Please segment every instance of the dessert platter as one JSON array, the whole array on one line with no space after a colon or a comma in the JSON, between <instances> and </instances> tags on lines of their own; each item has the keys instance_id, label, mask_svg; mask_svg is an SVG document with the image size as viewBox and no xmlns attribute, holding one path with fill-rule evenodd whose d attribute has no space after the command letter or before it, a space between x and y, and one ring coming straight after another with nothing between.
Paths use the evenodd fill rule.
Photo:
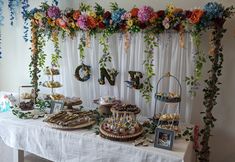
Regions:
<instances>
[{"instance_id":1,"label":"dessert platter","mask_svg":"<svg viewBox=\"0 0 235 162\"><path fill-rule=\"evenodd\" d=\"M156 114L154 117L155 121L158 121L157 126L157 127L166 129L175 130L173 131L178 132L180 131L179 127L180 115L175 113L173 114Z\"/></svg>"},{"instance_id":2,"label":"dessert platter","mask_svg":"<svg viewBox=\"0 0 235 162\"><path fill-rule=\"evenodd\" d=\"M78 97L66 97L62 99L64 103L64 105L68 107L68 109L72 109L73 107L71 106L75 106L80 105L82 104L82 100Z\"/></svg>"},{"instance_id":3,"label":"dessert platter","mask_svg":"<svg viewBox=\"0 0 235 162\"><path fill-rule=\"evenodd\" d=\"M44 87L51 88L58 88L62 87L62 84L60 82L56 81L45 81L43 84Z\"/></svg>"},{"instance_id":4,"label":"dessert platter","mask_svg":"<svg viewBox=\"0 0 235 162\"><path fill-rule=\"evenodd\" d=\"M135 114L134 116L140 113L140 107L139 109L136 105L126 104L117 104L113 106L112 106L111 110L114 115L115 113L122 114L127 113L131 114L131 113Z\"/></svg>"},{"instance_id":5,"label":"dessert platter","mask_svg":"<svg viewBox=\"0 0 235 162\"><path fill-rule=\"evenodd\" d=\"M59 69L46 67L46 69L44 71L45 75L59 75L60 74Z\"/></svg>"},{"instance_id":6,"label":"dessert platter","mask_svg":"<svg viewBox=\"0 0 235 162\"><path fill-rule=\"evenodd\" d=\"M101 97L97 99L94 100L94 104L95 103L102 106L111 106L115 104L120 103L120 100L116 100L116 98L115 97L105 96L106 97Z\"/></svg>"},{"instance_id":7,"label":"dessert platter","mask_svg":"<svg viewBox=\"0 0 235 162\"><path fill-rule=\"evenodd\" d=\"M54 100L62 100L66 97L64 95L56 93L52 94L51 94L47 96L49 99Z\"/></svg>"},{"instance_id":8,"label":"dessert platter","mask_svg":"<svg viewBox=\"0 0 235 162\"><path fill-rule=\"evenodd\" d=\"M181 101L180 95L177 94L172 92L166 93L160 92L156 94L156 98L161 101L166 102L171 102L176 103Z\"/></svg>"},{"instance_id":9,"label":"dessert platter","mask_svg":"<svg viewBox=\"0 0 235 162\"><path fill-rule=\"evenodd\" d=\"M142 126L141 125L136 119L136 107L135 105L131 105L131 107L128 103L129 106L126 107L129 107L125 109L124 110L123 105L119 105L119 108L116 104L115 106L111 108L112 114L112 116L108 118L106 118L99 128L101 137L103 137L111 140L120 141L128 141L133 140L139 137L143 132L144 131ZM140 110L138 107L138 112L140 112Z\"/></svg>"},{"instance_id":10,"label":"dessert platter","mask_svg":"<svg viewBox=\"0 0 235 162\"><path fill-rule=\"evenodd\" d=\"M81 111L73 109L66 109L64 110L52 115L50 115L45 119L42 121L44 122L50 127L57 129L70 130L82 128L90 126L96 123L94 116L94 112L92 111Z\"/></svg>"}]
</instances>

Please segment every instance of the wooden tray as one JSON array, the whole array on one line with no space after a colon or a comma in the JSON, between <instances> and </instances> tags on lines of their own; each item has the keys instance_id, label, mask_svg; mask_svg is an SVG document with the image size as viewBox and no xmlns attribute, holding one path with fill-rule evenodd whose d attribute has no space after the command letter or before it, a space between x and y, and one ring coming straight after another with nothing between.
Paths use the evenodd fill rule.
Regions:
<instances>
[{"instance_id":1,"label":"wooden tray","mask_svg":"<svg viewBox=\"0 0 235 162\"><path fill-rule=\"evenodd\" d=\"M141 136L144 130L142 126L141 125L141 129L138 133L130 135L124 135L126 136L122 135L115 135L105 131L102 127L102 123L99 128L100 132L100 136L104 138L105 138L115 141L131 141L136 139Z\"/></svg>"},{"instance_id":2,"label":"wooden tray","mask_svg":"<svg viewBox=\"0 0 235 162\"><path fill-rule=\"evenodd\" d=\"M47 126L51 127L52 128L64 130L72 130L79 129L83 128L88 127L96 123L96 121L89 121L89 122L82 124L81 124L74 126L70 127L60 126L60 125L47 122L45 122Z\"/></svg>"}]
</instances>

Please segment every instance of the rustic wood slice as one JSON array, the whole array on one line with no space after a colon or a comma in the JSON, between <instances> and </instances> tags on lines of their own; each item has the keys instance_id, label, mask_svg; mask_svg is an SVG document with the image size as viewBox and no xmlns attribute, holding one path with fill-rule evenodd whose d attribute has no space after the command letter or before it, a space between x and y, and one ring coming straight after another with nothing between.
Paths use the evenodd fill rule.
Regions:
<instances>
[{"instance_id":1,"label":"rustic wood slice","mask_svg":"<svg viewBox=\"0 0 235 162\"><path fill-rule=\"evenodd\" d=\"M142 126L140 126L140 131L134 134L130 135L116 135L108 132L103 129L102 126L104 124L101 124L99 128L100 132L100 136L104 138L105 138L115 141L131 141L136 139L141 136L144 130Z\"/></svg>"}]
</instances>

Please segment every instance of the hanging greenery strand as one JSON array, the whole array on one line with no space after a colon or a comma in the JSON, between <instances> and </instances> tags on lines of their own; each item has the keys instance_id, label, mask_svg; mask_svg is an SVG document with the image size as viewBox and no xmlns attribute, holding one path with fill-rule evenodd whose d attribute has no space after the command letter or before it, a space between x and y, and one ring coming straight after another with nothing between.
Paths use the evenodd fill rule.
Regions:
<instances>
[{"instance_id":1,"label":"hanging greenery strand","mask_svg":"<svg viewBox=\"0 0 235 162\"><path fill-rule=\"evenodd\" d=\"M45 46L45 36L42 32L41 33L39 28L34 21L31 21L31 41L32 45L31 50L32 54L31 57L31 61L29 65L30 74L31 80L31 84L33 85L35 93L35 104L37 101L39 89L39 81L41 69L44 67L45 63L46 55L43 51L43 47Z\"/></svg>"},{"instance_id":2,"label":"hanging greenery strand","mask_svg":"<svg viewBox=\"0 0 235 162\"><path fill-rule=\"evenodd\" d=\"M57 31L56 31L52 33L52 35L51 39L54 45L54 52L51 57L51 62L52 66L57 67L61 66L59 64L59 59L62 58L60 54L61 52L59 45L59 36Z\"/></svg>"},{"instance_id":3,"label":"hanging greenery strand","mask_svg":"<svg viewBox=\"0 0 235 162\"><path fill-rule=\"evenodd\" d=\"M106 68L106 62L110 62L112 61L112 57L110 56L109 47L108 41L109 33L110 32L104 32L101 36L99 40L100 45L103 46L103 54L99 61L99 64L101 68Z\"/></svg>"},{"instance_id":4,"label":"hanging greenery strand","mask_svg":"<svg viewBox=\"0 0 235 162\"><path fill-rule=\"evenodd\" d=\"M197 95L196 94L196 91L199 87L200 86L199 81L201 80L202 76L202 72L204 63L206 63L205 53L202 50L200 46L201 44L201 32L197 31L195 31L191 33L194 45L195 45L195 51L196 49L194 56L194 61L195 65L194 70L194 76L188 77L186 77L186 84L191 87L190 88L189 93L193 96Z\"/></svg>"},{"instance_id":5,"label":"hanging greenery strand","mask_svg":"<svg viewBox=\"0 0 235 162\"><path fill-rule=\"evenodd\" d=\"M79 51L80 55L79 54L81 62L83 63L84 61L85 55L85 51L86 41L85 34L84 31L80 39L79 48L78 47Z\"/></svg>"},{"instance_id":6,"label":"hanging greenery strand","mask_svg":"<svg viewBox=\"0 0 235 162\"><path fill-rule=\"evenodd\" d=\"M146 53L146 59L144 61L144 66L146 73L146 77L143 84L143 88L140 90L142 94L142 95L146 100L148 103L151 99L151 96L153 87L151 81L152 83L152 78L155 74L154 73L153 66L154 66L153 62L154 56L154 48L157 47L156 38L156 37L153 33L149 32L147 33L146 33L144 37L146 45L146 48L144 52Z\"/></svg>"}]
</instances>

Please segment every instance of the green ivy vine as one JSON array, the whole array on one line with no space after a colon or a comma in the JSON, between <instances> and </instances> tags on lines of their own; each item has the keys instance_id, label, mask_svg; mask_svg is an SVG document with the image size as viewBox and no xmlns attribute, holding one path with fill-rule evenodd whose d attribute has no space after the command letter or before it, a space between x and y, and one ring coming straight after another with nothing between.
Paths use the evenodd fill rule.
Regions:
<instances>
[{"instance_id":1,"label":"green ivy vine","mask_svg":"<svg viewBox=\"0 0 235 162\"><path fill-rule=\"evenodd\" d=\"M233 6L225 9L223 13L223 17L214 22L211 26L212 30L212 35L211 42L212 46L210 51L212 51L209 56L209 59L212 64L211 63L211 68L208 72L208 78L204 81L206 85L207 86L203 89L204 95L204 99L203 104L205 107L205 111L201 112L203 121L203 125L201 129L197 128L196 134L195 131L195 127L194 129L194 133L192 133L193 129L189 128L185 131L183 135L187 136L188 141L189 140L194 141L194 146L198 146L194 148L198 156L198 160L202 162L209 162L210 160L210 145L209 147L210 138L213 134L211 132L215 125L216 119L213 114L213 110L215 107L217 103L217 99L220 93L220 87L218 87L222 84L219 82L219 78L222 74L223 62L224 61L223 56L223 49L221 41L226 31L226 30L223 25L227 18L229 18L234 14L233 9L234 11L234 7Z\"/></svg>"},{"instance_id":2,"label":"green ivy vine","mask_svg":"<svg viewBox=\"0 0 235 162\"><path fill-rule=\"evenodd\" d=\"M145 98L147 102L150 102L151 100L151 96L153 88L152 83L151 85L152 77L155 75L153 67L154 67L153 61L154 57L154 48L157 47L156 39L156 35L155 35L151 32L147 32L144 37L145 42L146 44L146 48L144 52L146 53L146 59L145 59L143 64L145 69L146 75L146 77L144 81L143 86L140 90L140 93L141 91L143 97Z\"/></svg>"},{"instance_id":3,"label":"green ivy vine","mask_svg":"<svg viewBox=\"0 0 235 162\"><path fill-rule=\"evenodd\" d=\"M51 39L54 45L54 52L51 57L51 62L52 66L59 67L60 67L59 63L59 59L63 57L60 55L61 51L59 45L59 39L58 32L54 32L52 35Z\"/></svg>"},{"instance_id":4,"label":"green ivy vine","mask_svg":"<svg viewBox=\"0 0 235 162\"><path fill-rule=\"evenodd\" d=\"M85 34L83 33L80 39L79 47L78 47L80 55L81 62L83 62L85 57L85 51L86 41Z\"/></svg>"},{"instance_id":5,"label":"green ivy vine","mask_svg":"<svg viewBox=\"0 0 235 162\"><path fill-rule=\"evenodd\" d=\"M31 38L32 47L30 48L32 53L31 57L31 61L29 65L29 68L31 80L31 84L33 85L35 93L35 102L37 102L37 100L39 89L39 81L41 69L44 67L46 58L46 54L44 53L43 49L45 45L45 36L42 31L41 33L39 27L36 25L34 21L32 21L31 24L32 27L31 32L32 35Z\"/></svg>"},{"instance_id":6,"label":"green ivy vine","mask_svg":"<svg viewBox=\"0 0 235 162\"><path fill-rule=\"evenodd\" d=\"M99 64L101 68L106 68L106 62L110 62L112 61L112 57L110 56L109 47L108 38L110 34L110 32L104 32L101 36L99 40L100 45L103 46L103 54L99 61Z\"/></svg>"},{"instance_id":7,"label":"green ivy vine","mask_svg":"<svg viewBox=\"0 0 235 162\"><path fill-rule=\"evenodd\" d=\"M196 51L194 55L195 66L194 71L194 76L188 77L186 77L186 84L190 86L191 87L189 91L189 93L193 96L194 96L196 95L196 91L200 85L199 82L201 80L202 76L202 71L204 63L206 63L205 53L203 51L200 47L201 43L201 32L197 31L195 31L191 33L193 40L193 42L195 46Z\"/></svg>"}]
</instances>

